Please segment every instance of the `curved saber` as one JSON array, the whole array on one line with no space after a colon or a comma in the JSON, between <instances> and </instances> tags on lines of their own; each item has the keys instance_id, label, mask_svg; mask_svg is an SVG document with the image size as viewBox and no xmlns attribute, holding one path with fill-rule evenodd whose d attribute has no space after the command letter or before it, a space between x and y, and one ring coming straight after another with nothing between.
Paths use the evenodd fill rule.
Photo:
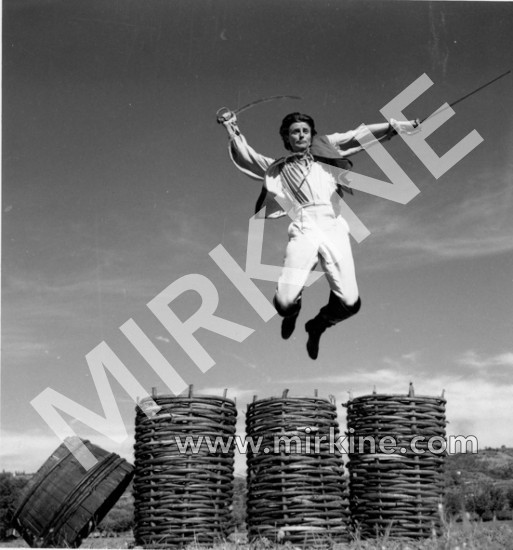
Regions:
<instances>
[{"instance_id":1,"label":"curved saber","mask_svg":"<svg viewBox=\"0 0 513 550\"><path fill-rule=\"evenodd\" d=\"M275 100L286 99L303 99L299 96L287 95L281 95L279 96L273 96L256 100L247 104L240 108L233 111L236 115L249 109L258 104L259 104Z\"/></svg>"},{"instance_id":2,"label":"curved saber","mask_svg":"<svg viewBox=\"0 0 513 550\"><path fill-rule=\"evenodd\" d=\"M227 121L231 115L237 115L259 104L276 100L287 99L303 99L299 96L285 95L281 95L279 96L273 96L256 100L247 104L240 108L233 111L226 107L223 107L218 110L216 114L218 123L223 123Z\"/></svg>"}]
</instances>

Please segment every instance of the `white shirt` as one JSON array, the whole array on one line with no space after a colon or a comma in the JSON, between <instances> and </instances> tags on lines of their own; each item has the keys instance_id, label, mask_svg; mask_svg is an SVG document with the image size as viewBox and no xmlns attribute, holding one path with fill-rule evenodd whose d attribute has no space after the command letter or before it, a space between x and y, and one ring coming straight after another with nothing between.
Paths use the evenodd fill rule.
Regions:
<instances>
[{"instance_id":1,"label":"white shirt","mask_svg":"<svg viewBox=\"0 0 513 550\"><path fill-rule=\"evenodd\" d=\"M276 218L289 214L292 218L303 206L318 205L334 205L338 203L338 195L336 198L337 177L341 172L339 168L335 168L325 164L311 160L305 164L300 164L293 159L294 155L277 160L261 155L248 145L247 141L235 125L229 129L230 136L229 151L231 159L240 170L254 179L264 180L264 188L265 198L259 201L259 205L266 207L265 217ZM360 145L355 139L360 134L360 127L348 132L331 134L327 136L331 144L341 150L341 158L345 149ZM287 172L283 173L284 167L292 157L291 169L285 168Z\"/></svg>"}]
</instances>

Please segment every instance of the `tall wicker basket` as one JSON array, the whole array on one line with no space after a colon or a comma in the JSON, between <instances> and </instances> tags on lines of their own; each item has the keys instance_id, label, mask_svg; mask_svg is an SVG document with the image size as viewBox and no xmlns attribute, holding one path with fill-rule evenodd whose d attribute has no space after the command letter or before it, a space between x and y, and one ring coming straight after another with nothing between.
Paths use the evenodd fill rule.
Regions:
<instances>
[{"instance_id":1,"label":"tall wicker basket","mask_svg":"<svg viewBox=\"0 0 513 550\"><path fill-rule=\"evenodd\" d=\"M393 537L406 537L419 538L428 537L440 529L440 507L444 490L445 433L445 399L441 397L414 396L413 386L410 385L409 395L385 395L373 394L352 399L346 404L348 433L350 489L350 510L353 523L363 538L378 536L386 533Z\"/></svg>"},{"instance_id":2,"label":"tall wicker basket","mask_svg":"<svg viewBox=\"0 0 513 550\"><path fill-rule=\"evenodd\" d=\"M343 463L341 453L333 444L333 439L339 436L336 408L333 397L329 400L316 397L288 397L288 389L281 398L254 400L247 408L247 434L256 448L248 447L247 463L248 467L248 492L247 515L249 539L254 541L264 537L274 542L288 543L307 546L346 541L348 530L348 512L346 486L343 476Z\"/></svg>"},{"instance_id":3,"label":"tall wicker basket","mask_svg":"<svg viewBox=\"0 0 513 550\"><path fill-rule=\"evenodd\" d=\"M233 437L235 433L236 413L235 402L224 397L192 395L192 386L187 397L180 397L154 394L153 399L160 409L152 419L141 411L148 404L142 401L136 411L134 499L135 511L135 534L136 544L149 548L183 548L192 543L209 545L226 537L230 524L233 492L234 462ZM208 444L214 445L217 437L218 449L213 451ZM185 449L188 440L193 445Z\"/></svg>"}]
</instances>

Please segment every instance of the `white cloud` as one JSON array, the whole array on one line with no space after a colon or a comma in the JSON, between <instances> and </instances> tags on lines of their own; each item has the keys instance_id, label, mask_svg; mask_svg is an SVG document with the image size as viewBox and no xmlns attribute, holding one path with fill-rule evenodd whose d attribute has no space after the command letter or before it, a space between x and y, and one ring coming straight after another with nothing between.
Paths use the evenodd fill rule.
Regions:
<instances>
[{"instance_id":1,"label":"white cloud","mask_svg":"<svg viewBox=\"0 0 513 550\"><path fill-rule=\"evenodd\" d=\"M447 400L446 416L448 421L447 435L477 436L480 449L487 446L513 445L513 436L508 428L513 416L513 383L499 384L484 376L478 379L449 373L436 374L425 370L420 370L410 380L414 383L417 395L440 396L443 389ZM336 396L340 426L344 429L345 413L340 404L350 398L369 394L375 384L378 394L407 394L409 380L403 370L395 368L382 368L375 371L352 371L333 376L317 377L294 381L310 385L314 382L321 392L332 393ZM3 430L1 436L1 467L9 471L35 472L61 443L52 433L12 431ZM117 453L133 464L133 429L129 436L120 444L94 434L80 434L108 451ZM257 390L235 387L228 390L227 398L236 398L238 414L237 433L244 436L245 410ZM224 387L211 387L201 388L200 394L223 395ZM237 454L235 468L238 475L245 471L245 457ZM503 354L508 360L511 354Z\"/></svg>"},{"instance_id":2,"label":"white cloud","mask_svg":"<svg viewBox=\"0 0 513 550\"><path fill-rule=\"evenodd\" d=\"M399 370L404 370L408 371L415 367L419 367L421 365L420 361L421 355L421 351L413 351L408 353L403 354L398 358L394 358L386 356L383 358L383 362L390 367Z\"/></svg>"},{"instance_id":3,"label":"white cloud","mask_svg":"<svg viewBox=\"0 0 513 550\"><path fill-rule=\"evenodd\" d=\"M102 266L97 266L84 272L62 275L58 281L46 281L40 277L34 277L30 274L26 275L18 273L14 276L9 273L6 283L6 293L8 297L39 296L45 296L52 300L58 298L62 301L76 299L77 301L82 300L90 295L100 295L104 297L108 295L120 295L124 296L129 292L130 296L137 295L146 296L145 290L148 285L143 281L138 281L127 276L108 276L104 274ZM33 299L30 304L33 306Z\"/></svg>"},{"instance_id":4,"label":"white cloud","mask_svg":"<svg viewBox=\"0 0 513 550\"><path fill-rule=\"evenodd\" d=\"M448 422L447 435L473 435L477 437L480 448L487 446L513 445L513 435L509 428L513 414L513 379L496 380L485 371L485 367L513 365L513 353L507 352L483 357L472 351L464 353L457 362L479 368L473 375L451 372L450 365L440 373L418 363L419 352L407 353L398 358L388 357L382 358L386 367L373 370L353 369L340 374L328 376L316 376L295 380L295 382L309 387L313 384L321 390L335 395L338 402L364 395L369 395L375 387L377 394L396 394L407 395L409 382L413 382L416 395L423 396L441 396L443 391L447 400L446 415ZM342 426L345 421L345 412L339 408L339 420Z\"/></svg>"},{"instance_id":5,"label":"white cloud","mask_svg":"<svg viewBox=\"0 0 513 550\"><path fill-rule=\"evenodd\" d=\"M236 386L232 386L228 389L226 397L232 400L236 400L237 404L239 404L242 402L248 402L253 396L257 391L253 389L243 389ZM202 388L199 393L202 395L209 395L222 396L227 386L223 387L212 387Z\"/></svg>"},{"instance_id":6,"label":"white cloud","mask_svg":"<svg viewBox=\"0 0 513 550\"><path fill-rule=\"evenodd\" d=\"M15 341L12 339L4 343L2 347L2 352L8 356L9 358L24 359L28 357L39 356L43 353L47 354L49 353L48 344L39 342L21 341Z\"/></svg>"},{"instance_id":7,"label":"white cloud","mask_svg":"<svg viewBox=\"0 0 513 550\"><path fill-rule=\"evenodd\" d=\"M324 376L319 376L294 380L295 383L308 384L316 384L343 385L353 390L360 391L365 391L374 385L379 381L379 392L384 391L384 388L388 388L392 387L400 380L402 380L402 375L394 370L385 368L374 371L368 371L354 370L351 372L341 373L336 375ZM278 383L283 383L287 381L278 381Z\"/></svg>"},{"instance_id":8,"label":"white cloud","mask_svg":"<svg viewBox=\"0 0 513 550\"><path fill-rule=\"evenodd\" d=\"M493 367L502 366L513 367L513 352L505 352L500 354L485 356L481 356L473 350L467 350L457 361L458 363L465 366L483 369Z\"/></svg>"},{"instance_id":9,"label":"white cloud","mask_svg":"<svg viewBox=\"0 0 513 550\"><path fill-rule=\"evenodd\" d=\"M478 384L474 379L443 377L438 381L442 383L446 389L447 407L447 417L450 423L447 428L448 434L459 435L476 435L481 449L485 446L513 445L513 438L510 430L505 428L510 425L513 414L513 402L511 398L513 394L513 383L507 384L497 384L485 379L480 379Z\"/></svg>"},{"instance_id":10,"label":"white cloud","mask_svg":"<svg viewBox=\"0 0 513 550\"><path fill-rule=\"evenodd\" d=\"M402 359L415 363L419 360L421 353L420 351L416 351L405 354L404 353L401 357Z\"/></svg>"},{"instance_id":11,"label":"white cloud","mask_svg":"<svg viewBox=\"0 0 513 550\"><path fill-rule=\"evenodd\" d=\"M207 216L201 216L201 213L196 211L193 216L190 212L176 209L169 212L162 234L165 248L172 247L173 253L173 262L177 261L176 254L180 254L180 259L198 256L208 255L208 252L213 248L205 237L210 235L209 221ZM167 257L162 259L167 261Z\"/></svg>"},{"instance_id":12,"label":"white cloud","mask_svg":"<svg viewBox=\"0 0 513 550\"><path fill-rule=\"evenodd\" d=\"M30 473L37 471L50 456L61 444L60 439L54 434L49 431L45 433L40 431L15 431L2 429L0 435L0 467L7 471L23 471ZM120 443L116 443L102 436L81 435L82 439L88 439L94 444L106 450L117 454L133 464L133 449L134 439L133 435L129 435Z\"/></svg>"},{"instance_id":13,"label":"white cloud","mask_svg":"<svg viewBox=\"0 0 513 550\"><path fill-rule=\"evenodd\" d=\"M257 365L255 362L248 360L248 357L244 357L235 353L231 351L221 350L222 353L227 357L235 360L239 366L247 367L252 369L256 369L261 367L261 365Z\"/></svg>"},{"instance_id":14,"label":"white cloud","mask_svg":"<svg viewBox=\"0 0 513 550\"><path fill-rule=\"evenodd\" d=\"M365 260L361 262L361 268L374 269L394 267L401 258L410 265L417 265L428 262L493 255L513 251L513 223L511 223L511 212L513 205L513 189L505 177L503 183L497 182L495 174L493 187L479 189L473 188L471 196L460 198L448 198L445 203L436 204L431 200L422 202L422 195L410 204L400 208L385 202L375 204L363 210L362 220L372 220L373 234L361 244L365 249ZM466 186L472 189L472 182L467 182Z\"/></svg>"}]
</instances>

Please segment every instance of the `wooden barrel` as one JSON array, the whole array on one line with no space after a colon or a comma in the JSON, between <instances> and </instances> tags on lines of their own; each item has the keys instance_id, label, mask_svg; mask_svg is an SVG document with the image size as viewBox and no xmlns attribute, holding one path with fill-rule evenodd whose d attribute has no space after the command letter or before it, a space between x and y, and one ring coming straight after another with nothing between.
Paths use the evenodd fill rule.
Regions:
<instances>
[{"instance_id":1,"label":"wooden barrel","mask_svg":"<svg viewBox=\"0 0 513 550\"><path fill-rule=\"evenodd\" d=\"M116 454L108 452L86 440L70 437L67 441L76 446L82 442L98 461L95 466L86 471L64 443L57 448L28 483L18 501L14 519L15 527L31 547L78 547L118 500L130 482L133 474L133 466Z\"/></svg>"}]
</instances>

